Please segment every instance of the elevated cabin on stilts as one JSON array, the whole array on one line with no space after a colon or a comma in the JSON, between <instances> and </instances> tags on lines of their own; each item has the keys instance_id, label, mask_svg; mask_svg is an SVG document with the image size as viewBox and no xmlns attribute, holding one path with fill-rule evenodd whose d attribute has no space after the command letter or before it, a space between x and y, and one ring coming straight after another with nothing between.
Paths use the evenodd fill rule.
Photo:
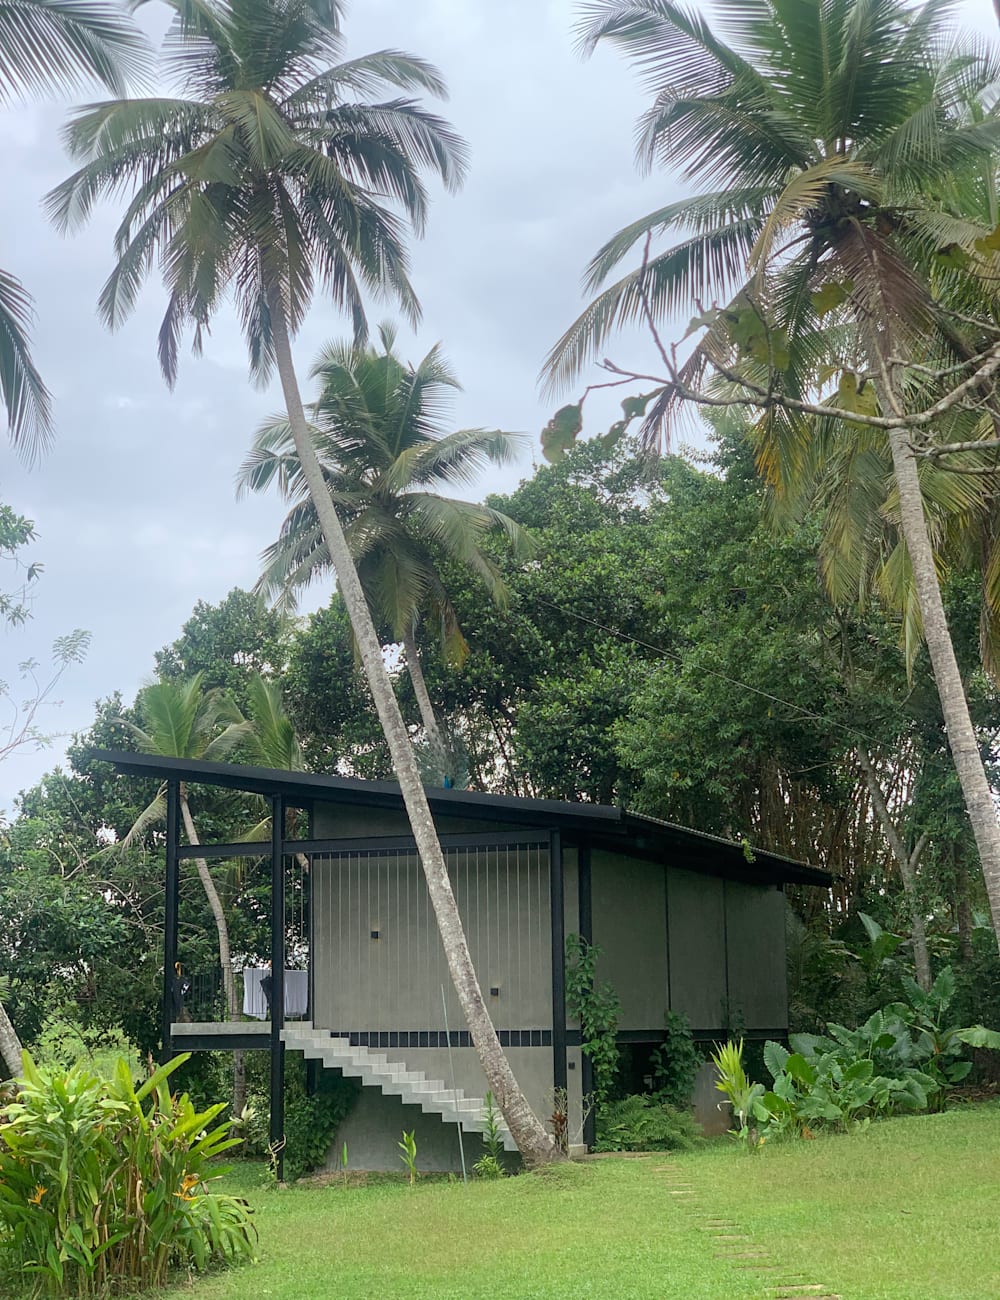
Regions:
<instances>
[{"instance_id":1,"label":"elevated cabin on stilts","mask_svg":"<svg viewBox=\"0 0 1000 1300\"><path fill-rule=\"evenodd\" d=\"M354 1167L397 1168L400 1131L415 1129L422 1168L458 1168L457 1128L465 1134L466 1159L480 1155L485 1083L450 977L397 784L119 752L93 751L120 771L166 782L168 799L162 1051L260 1049L271 1053L271 1141L282 1144L285 1053L290 1051L362 1081L360 1099L335 1139L336 1150L346 1140ZM612 807L430 788L428 795L481 986L512 1068L535 1111L546 1121L563 1092L568 1097L569 1139L576 1145L593 1139L583 1102L592 1085L577 1023L566 1014L565 939L574 931L601 948L597 975L612 984L622 1004L618 1039L640 1053L662 1042L666 1011L684 1012L697 1040L719 1039L736 1027L747 1039L785 1036L788 1024L785 961L785 885L829 886L828 874L789 859ZM244 1021L199 1021L183 1010L174 971L185 960L178 915L180 866L183 860L266 857L271 863L271 971L244 971ZM264 797L272 813L271 843L182 844L178 796L181 782L231 788ZM293 808L308 812L308 838L288 837L286 811ZM285 915L291 878L298 916Z\"/></svg>"}]
</instances>

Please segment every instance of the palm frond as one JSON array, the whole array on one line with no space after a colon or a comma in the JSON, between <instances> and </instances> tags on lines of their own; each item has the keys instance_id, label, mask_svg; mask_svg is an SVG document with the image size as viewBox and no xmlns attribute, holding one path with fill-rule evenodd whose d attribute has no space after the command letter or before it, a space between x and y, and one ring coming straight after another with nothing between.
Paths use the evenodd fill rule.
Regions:
<instances>
[{"instance_id":1,"label":"palm frond","mask_svg":"<svg viewBox=\"0 0 1000 1300\"><path fill-rule=\"evenodd\" d=\"M128 16L114 5L96 0L5 0L0 6L0 103L9 103L21 95L31 96L76 89L94 81L102 82L113 94L121 95L147 75L150 61L148 44Z\"/></svg>"},{"instance_id":2,"label":"palm frond","mask_svg":"<svg viewBox=\"0 0 1000 1300\"><path fill-rule=\"evenodd\" d=\"M33 315L31 298L18 279L0 268L0 400L6 410L9 435L14 446L29 464L48 445L52 432L50 396L31 358L29 331Z\"/></svg>"}]
</instances>

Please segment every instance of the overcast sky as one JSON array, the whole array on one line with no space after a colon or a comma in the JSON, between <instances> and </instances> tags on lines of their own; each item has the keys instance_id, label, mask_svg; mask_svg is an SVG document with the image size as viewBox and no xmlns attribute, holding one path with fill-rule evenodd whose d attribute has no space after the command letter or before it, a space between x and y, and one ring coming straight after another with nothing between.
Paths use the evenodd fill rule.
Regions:
<instances>
[{"instance_id":1,"label":"overcast sky","mask_svg":"<svg viewBox=\"0 0 1000 1300\"><path fill-rule=\"evenodd\" d=\"M0 112L0 148L6 182L0 189L0 265L21 277L36 299L35 359L54 395L58 433L52 451L30 471L0 444L0 499L35 520L39 536L30 554L45 565L28 627L0 632L0 678L16 682L18 662L30 657L46 662L53 638L81 626L94 636L86 662L70 668L39 725L64 735L89 725L95 701L119 689L128 700L152 672L154 650L175 639L197 600L218 603L233 586L253 586L261 549L273 540L284 509L276 499L234 500L233 477L260 421L281 406L276 387L262 394L247 382L245 350L234 319L220 315L201 359L184 355L176 390L166 390L156 364L155 337L163 307L162 289L152 280L133 318L117 335L108 335L95 314L96 295L111 268L116 208L103 208L82 233L64 240L46 223L39 200L70 171L57 137L66 106ZM607 235L678 192L671 177L638 178L632 162L632 127L644 100L620 57L605 49L584 63L573 53L574 0L353 0L345 26L351 54L392 46L422 55L443 70L452 94L443 110L471 146L471 175L458 197L436 191L427 236L413 247L413 280L425 314L418 334L402 328L397 349L413 361L441 341L465 388L455 409L456 427L477 425L529 432L534 446L553 405L539 397L535 380L545 352L582 307L579 275ZM47 751L14 755L0 765L0 808L12 812L16 794L61 759L63 738ZM346 332L338 313L317 300L294 349L303 374L322 343ZM991 0L965 0L968 25L995 32ZM480 484L478 494L511 488L532 469L529 453L519 471ZM153 4L141 12L152 36L162 32L166 10ZM628 343L628 362L643 358L644 344ZM329 599L329 588L315 591L312 607Z\"/></svg>"}]
</instances>

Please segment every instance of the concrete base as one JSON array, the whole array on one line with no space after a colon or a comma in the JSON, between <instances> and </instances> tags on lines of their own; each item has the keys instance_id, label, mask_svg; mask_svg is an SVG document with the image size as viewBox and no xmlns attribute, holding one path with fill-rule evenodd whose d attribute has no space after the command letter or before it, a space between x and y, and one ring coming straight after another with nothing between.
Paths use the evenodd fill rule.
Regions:
<instances>
[{"instance_id":1,"label":"concrete base","mask_svg":"<svg viewBox=\"0 0 1000 1300\"><path fill-rule=\"evenodd\" d=\"M414 1133L417 1147L416 1164L420 1172L451 1172L460 1175L462 1168L457 1124L444 1122L440 1116L423 1112L419 1106L405 1103L398 1096L387 1096L375 1088L365 1087L350 1114L341 1125L332 1143L326 1166L326 1171L340 1171L343 1143L348 1146L348 1170L401 1172L405 1168L398 1145L404 1131ZM466 1166L471 1176L472 1166L485 1152L481 1136L465 1131L462 1135ZM504 1152L504 1162L510 1170L518 1167L520 1157Z\"/></svg>"},{"instance_id":2,"label":"concrete base","mask_svg":"<svg viewBox=\"0 0 1000 1300\"><path fill-rule=\"evenodd\" d=\"M732 1126L731 1105L715 1086L718 1075L712 1061L706 1061L700 1067L695 1078L693 1101L694 1116L706 1136L716 1136L726 1134Z\"/></svg>"}]
</instances>

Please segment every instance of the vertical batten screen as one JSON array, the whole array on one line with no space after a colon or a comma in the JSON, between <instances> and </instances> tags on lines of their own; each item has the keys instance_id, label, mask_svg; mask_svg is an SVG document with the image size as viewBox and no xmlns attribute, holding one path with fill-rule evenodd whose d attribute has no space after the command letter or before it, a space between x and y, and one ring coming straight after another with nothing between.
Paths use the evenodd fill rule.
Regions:
<instances>
[{"instance_id":1,"label":"vertical batten screen","mask_svg":"<svg viewBox=\"0 0 1000 1300\"><path fill-rule=\"evenodd\" d=\"M314 1024L340 1032L440 1031L444 1026L440 989L445 987L450 1026L465 1026L452 984L419 859L414 849L375 849L314 855L312 862L315 1009ZM478 977L497 1029L547 1030L551 1028L551 945L548 844L513 843L450 848L446 852L449 873Z\"/></svg>"}]
</instances>

